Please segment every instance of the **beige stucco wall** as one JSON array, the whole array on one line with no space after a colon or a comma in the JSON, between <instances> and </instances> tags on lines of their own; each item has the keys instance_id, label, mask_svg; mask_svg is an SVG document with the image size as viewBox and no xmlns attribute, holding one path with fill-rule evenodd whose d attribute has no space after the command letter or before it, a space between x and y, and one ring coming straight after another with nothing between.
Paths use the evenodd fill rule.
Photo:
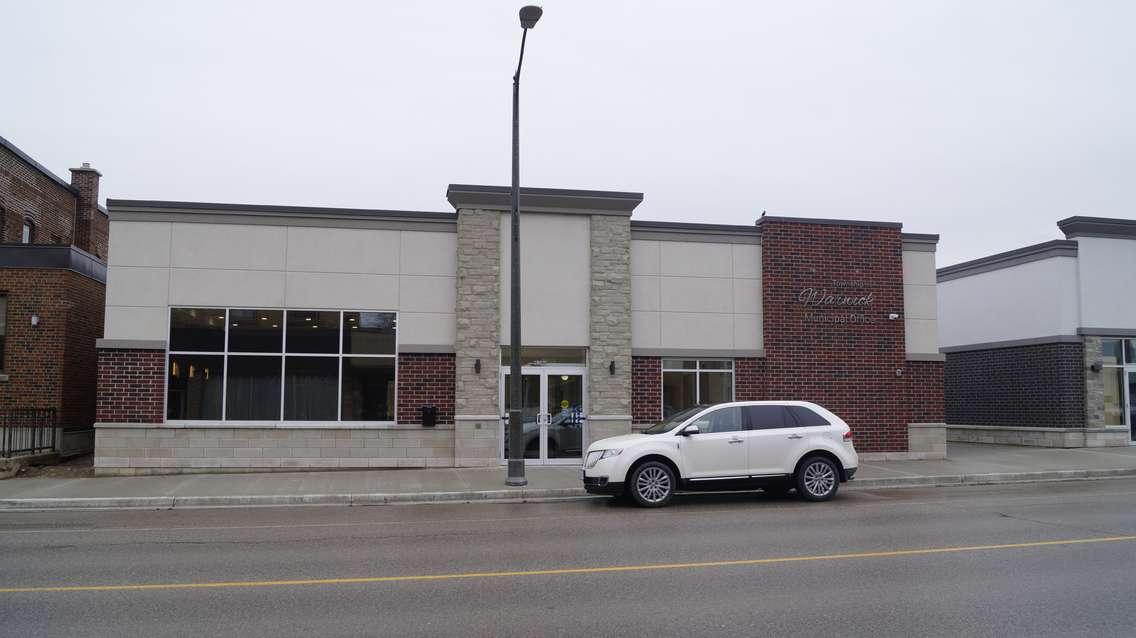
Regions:
<instances>
[{"instance_id":1,"label":"beige stucco wall","mask_svg":"<svg viewBox=\"0 0 1136 638\"><path fill-rule=\"evenodd\" d=\"M714 349L757 350L762 347L761 250L760 245L682 241L636 240L631 241L632 305L632 344L633 348Z\"/></svg>"},{"instance_id":2,"label":"beige stucco wall","mask_svg":"<svg viewBox=\"0 0 1136 638\"><path fill-rule=\"evenodd\" d=\"M177 305L388 310L399 311L399 343L405 345L453 346L456 285L456 234L448 232L323 228L197 223L111 221L111 248L109 258L105 337L109 339L164 340L167 336L167 307Z\"/></svg>"},{"instance_id":3,"label":"beige stucco wall","mask_svg":"<svg viewBox=\"0 0 1136 638\"><path fill-rule=\"evenodd\" d=\"M902 256L903 270L905 332L906 351L909 354L924 355L935 355L939 354L938 313L935 252L921 251L904 251Z\"/></svg>"},{"instance_id":4,"label":"beige stucco wall","mask_svg":"<svg viewBox=\"0 0 1136 638\"><path fill-rule=\"evenodd\" d=\"M1136 241L1126 238L1077 237L1078 249L1079 316L1080 328L1131 329L1136 326L1136 295L1131 294L1129 287L1122 293L1118 288L1118 281L1136 276Z\"/></svg>"},{"instance_id":5,"label":"beige stucco wall","mask_svg":"<svg viewBox=\"0 0 1136 638\"><path fill-rule=\"evenodd\" d=\"M590 216L577 214L521 213L521 314L522 344L538 346L589 346L590 260ZM500 225L501 248L500 289L500 332L502 344L510 344L510 296L511 231L510 216L503 213Z\"/></svg>"}]
</instances>

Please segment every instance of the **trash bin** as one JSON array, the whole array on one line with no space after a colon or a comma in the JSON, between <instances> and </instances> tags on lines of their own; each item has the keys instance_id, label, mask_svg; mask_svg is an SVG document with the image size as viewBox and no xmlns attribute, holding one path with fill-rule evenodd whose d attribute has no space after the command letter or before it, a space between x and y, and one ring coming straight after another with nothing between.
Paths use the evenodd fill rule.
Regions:
<instances>
[{"instance_id":1,"label":"trash bin","mask_svg":"<svg viewBox=\"0 0 1136 638\"><path fill-rule=\"evenodd\" d=\"M434 427L437 419L437 408L433 405L423 405L421 408L421 422L423 427Z\"/></svg>"}]
</instances>

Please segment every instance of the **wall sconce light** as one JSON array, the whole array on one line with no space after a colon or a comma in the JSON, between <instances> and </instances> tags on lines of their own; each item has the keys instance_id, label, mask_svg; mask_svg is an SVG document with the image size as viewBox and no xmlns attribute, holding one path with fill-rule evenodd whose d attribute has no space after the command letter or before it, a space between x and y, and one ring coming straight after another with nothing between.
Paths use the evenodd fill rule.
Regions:
<instances>
[{"instance_id":1,"label":"wall sconce light","mask_svg":"<svg viewBox=\"0 0 1136 638\"><path fill-rule=\"evenodd\" d=\"M1090 370L1095 373L1101 372L1103 368L1103 362L1098 360L1093 362L1090 366Z\"/></svg>"},{"instance_id":2,"label":"wall sconce light","mask_svg":"<svg viewBox=\"0 0 1136 638\"><path fill-rule=\"evenodd\" d=\"M475 360L474 369L475 373L480 374L481 370L481 362L480 358Z\"/></svg>"},{"instance_id":3,"label":"wall sconce light","mask_svg":"<svg viewBox=\"0 0 1136 638\"><path fill-rule=\"evenodd\" d=\"M40 321L40 317L36 314L33 313L30 318L31 327L32 326L34 327L39 326L38 325Z\"/></svg>"},{"instance_id":4,"label":"wall sconce light","mask_svg":"<svg viewBox=\"0 0 1136 638\"><path fill-rule=\"evenodd\" d=\"M888 314L888 319L893 321L898 319L900 315L896 312L892 312Z\"/></svg>"},{"instance_id":5,"label":"wall sconce light","mask_svg":"<svg viewBox=\"0 0 1136 638\"><path fill-rule=\"evenodd\" d=\"M616 368L614 360L612 360L609 365L608 369L610 374L613 375L615 374L615 368Z\"/></svg>"}]
</instances>

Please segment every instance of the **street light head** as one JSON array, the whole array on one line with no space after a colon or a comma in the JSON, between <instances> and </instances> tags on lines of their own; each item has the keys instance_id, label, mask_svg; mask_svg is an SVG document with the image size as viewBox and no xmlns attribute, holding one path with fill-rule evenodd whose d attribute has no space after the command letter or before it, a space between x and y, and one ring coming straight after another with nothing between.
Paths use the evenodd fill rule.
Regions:
<instances>
[{"instance_id":1,"label":"street light head","mask_svg":"<svg viewBox=\"0 0 1136 638\"><path fill-rule=\"evenodd\" d=\"M533 28L542 15L543 12L541 7L532 5L528 5L521 8L519 14L521 25L523 29L529 29Z\"/></svg>"}]
</instances>

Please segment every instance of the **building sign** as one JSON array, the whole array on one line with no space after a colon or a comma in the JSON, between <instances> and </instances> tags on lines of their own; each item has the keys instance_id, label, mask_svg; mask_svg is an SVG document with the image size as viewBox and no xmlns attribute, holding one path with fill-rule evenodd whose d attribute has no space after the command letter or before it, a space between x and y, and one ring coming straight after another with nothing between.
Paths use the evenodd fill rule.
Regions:
<instances>
[{"instance_id":1,"label":"building sign","mask_svg":"<svg viewBox=\"0 0 1136 638\"><path fill-rule=\"evenodd\" d=\"M875 300L873 291L863 292L867 285L862 281L846 281L834 280L827 286L812 286L801 289L797 296L797 302L806 307L805 320L809 322L832 324L869 324L875 322L875 318L864 312Z\"/></svg>"}]
</instances>

